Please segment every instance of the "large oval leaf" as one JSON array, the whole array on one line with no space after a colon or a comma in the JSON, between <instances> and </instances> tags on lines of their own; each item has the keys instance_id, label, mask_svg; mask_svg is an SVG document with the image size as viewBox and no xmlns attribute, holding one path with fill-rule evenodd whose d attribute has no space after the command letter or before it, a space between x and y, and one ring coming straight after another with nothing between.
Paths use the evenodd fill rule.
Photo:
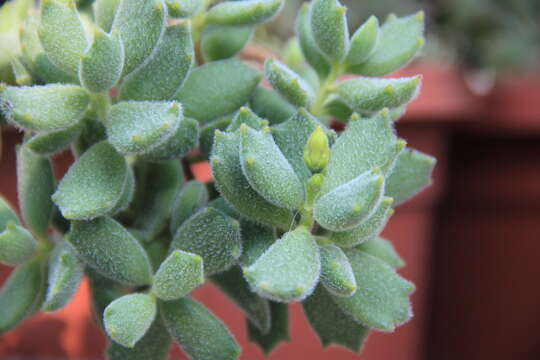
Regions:
<instances>
[{"instance_id":1,"label":"large oval leaf","mask_svg":"<svg viewBox=\"0 0 540 360\"><path fill-rule=\"evenodd\" d=\"M161 264L155 275L152 292L162 300L174 300L187 295L204 283L203 259L200 256L187 252L179 250L174 250Z\"/></svg>"}]
</instances>

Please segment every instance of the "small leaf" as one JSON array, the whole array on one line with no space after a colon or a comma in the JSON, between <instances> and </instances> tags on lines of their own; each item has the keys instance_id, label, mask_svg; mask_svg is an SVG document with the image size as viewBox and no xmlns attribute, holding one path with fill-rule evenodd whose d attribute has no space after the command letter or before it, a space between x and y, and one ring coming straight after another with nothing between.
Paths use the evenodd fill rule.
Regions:
<instances>
[{"instance_id":1,"label":"small leaf","mask_svg":"<svg viewBox=\"0 0 540 360\"><path fill-rule=\"evenodd\" d=\"M184 107L184 111L186 116L194 118L203 124L222 116L230 114L234 112L248 101L261 78L260 74L252 68L239 61L231 59L212 62L196 68L191 72L184 83L183 87L179 90L175 97Z\"/></svg>"},{"instance_id":2,"label":"small leaf","mask_svg":"<svg viewBox=\"0 0 540 360\"><path fill-rule=\"evenodd\" d=\"M241 266L246 267L251 265L275 242L277 237L275 229L269 227L265 227L243 219L241 222L242 246L242 254L238 261Z\"/></svg>"},{"instance_id":3,"label":"small leaf","mask_svg":"<svg viewBox=\"0 0 540 360\"><path fill-rule=\"evenodd\" d=\"M75 220L91 219L105 215L112 211L120 200L128 175L127 165L124 157L120 154L109 144L104 141L94 145L81 156L76 163L72 165L68 172L61 181L56 192L52 197L53 201L57 204L65 218Z\"/></svg>"},{"instance_id":4,"label":"small leaf","mask_svg":"<svg viewBox=\"0 0 540 360\"><path fill-rule=\"evenodd\" d=\"M338 0L314 0L311 6L311 29L313 37L320 50L332 61L340 61L345 57L348 51L349 43L349 35L346 14L346 7L342 6Z\"/></svg>"},{"instance_id":5,"label":"small leaf","mask_svg":"<svg viewBox=\"0 0 540 360\"><path fill-rule=\"evenodd\" d=\"M3 111L8 121L11 121L15 125L27 129L37 131L43 131L64 130L74 126L80 121L85 114L90 101L89 94L83 89L77 86L57 84L50 85L26 87L8 87L3 89L0 85L0 111Z\"/></svg>"},{"instance_id":6,"label":"small leaf","mask_svg":"<svg viewBox=\"0 0 540 360\"><path fill-rule=\"evenodd\" d=\"M15 223L10 221L5 228L5 229L0 232L0 264L11 266L15 266L23 263L28 260L33 256L34 256L37 250L37 243L30 232Z\"/></svg>"},{"instance_id":7,"label":"small leaf","mask_svg":"<svg viewBox=\"0 0 540 360\"><path fill-rule=\"evenodd\" d=\"M349 314L357 321L366 326L383 331L392 331L399 325L409 320L412 316L409 296L414 290L414 285L408 281L400 277L389 265L367 253L358 249L346 249L345 253L350 261L358 286L357 292L351 297L333 297L333 299L343 311Z\"/></svg>"},{"instance_id":8,"label":"small leaf","mask_svg":"<svg viewBox=\"0 0 540 360\"><path fill-rule=\"evenodd\" d=\"M175 18L187 18L191 17L197 13L200 9L203 3L203 0L165 0L168 8L168 15Z\"/></svg>"},{"instance_id":9,"label":"small leaf","mask_svg":"<svg viewBox=\"0 0 540 360\"><path fill-rule=\"evenodd\" d=\"M270 311L268 300L262 298L252 292L249 285L244 278L240 267L235 266L227 271L211 277L212 282L238 306L244 312L250 323L257 327L261 333L266 334L270 331L271 324Z\"/></svg>"},{"instance_id":10,"label":"small leaf","mask_svg":"<svg viewBox=\"0 0 540 360\"><path fill-rule=\"evenodd\" d=\"M78 259L76 253L69 243L63 242L57 245L49 260L48 279L48 286L45 300L42 306L42 310L46 312L56 311L64 307L70 301L77 291L81 282L84 272L83 266Z\"/></svg>"},{"instance_id":11,"label":"small leaf","mask_svg":"<svg viewBox=\"0 0 540 360\"><path fill-rule=\"evenodd\" d=\"M204 283L203 262L202 258L198 255L193 254L179 250L174 250L162 263L155 275L152 291L156 296L163 300L174 300L189 294L195 289Z\"/></svg>"},{"instance_id":12,"label":"small leaf","mask_svg":"<svg viewBox=\"0 0 540 360\"><path fill-rule=\"evenodd\" d=\"M407 64L423 46L424 42L424 12L418 12L417 14L400 18L390 17L379 30L379 39L376 47L367 60L360 64L349 68L349 72L366 76L382 76L390 73Z\"/></svg>"},{"instance_id":13,"label":"small leaf","mask_svg":"<svg viewBox=\"0 0 540 360\"><path fill-rule=\"evenodd\" d=\"M164 322L169 332L174 339L182 348L185 353L193 360L234 360L238 358L242 350L232 335L222 322L211 312L198 302L190 298L182 298L178 300L167 302L160 302L160 308Z\"/></svg>"},{"instance_id":14,"label":"small leaf","mask_svg":"<svg viewBox=\"0 0 540 360\"><path fill-rule=\"evenodd\" d=\"M38 155L34 153L24 145L17 148L17 188L21 212L23 220L34 234L40 238L46 238L48 233L48 229L53 209L53 205L51 198L55 188L55 181L51 161L49 158Z\"/></svg>"},{"instance_id":15,"label":"small leaf","mask_svg":"<svg viewBox=\"0 0 540 360\"><path fill-rule=\"evenodd\" d=\"M321 342L324 348L333 344L340 345L349 349L354 352L361 352L370 330L352 319L339 308L334 302L332 297L321 284L315 289L314 293L303 302L303 309L312 327L315 331Z\"/></svg>"},{"instance_id":16,"label":"small leaf","mask_svg":"<svg viewBox=\"0 0 540 360\"><path fill-rule=\"evenodd\" d=\"M105 123L107 128L108 140L118 151L124 154L143 154L151 151L163 144L174 135L183 117L181 105L175 102L139 102L129 101L115 104L109 110Z\"/></svg>"},{"instance_id":17,"label":"small leaf","mask_svg":"<svg viewBox=\"0 0 540 360\"><path fill-rule=\"evenodd\" d=\"M383 238L379 237L374 237L368 241L363 243L356 247L357 249L365 252L383 261L395 269L398 269L405 266L405 262L399 255L394 248L391 242Z\"/></svg>"},{"instance_id":18,"label":"small leaf","mask_svg":"<svg viewBox=\"0 0 540 360\"><path fill-rule=\"evenodd\" d=\"M173 98L175 94L182 85L193 64L194 56L194 51L191 30L191 24L188 22L178 24L169 26L165 29L163 36L150 60L146 62L126 77L119 90L119 99L124 100L169 100Z\"/></svg>"},{"instance_id":19,"label":"small leaf","mask_svg":"<svg viewBox=\"0 0 540 360\"><path fill-rule=\"evenodd\" d=\"M122 0L119 5L112 26L112 31L118 31L124 45L125 57L125 61L123 71L124 76L130 73L145 61L150 56L161 39L165 28L166 18L166 9L163 0Z\"/></svg>"},{"instance_id":20,"label":"small leaf","mask_svg":"<svg viewBox=\"0 0 540 360\"><path fill-rule=\"evenodd\" d=\"M346 58L346 63L353 65L362 63L373 51L377 45L379 33L379 20L374 16L370 16L367 21L358 28L351 38L350 48Z\"/></svg>"},{"instance_id":21,"label":"small leaf","mask_svg":"<svg viewBox=\"0 0 540 360\"><path fill-rule=\"evenodd\" d=\"M244 275L253 288L262 296L276 301L289 302L300 301L311 293L318 281L321 268L318 247L312 235L305 229L300 227L293 231L287 233L270 247L255 263L244 269Z\"/></svg>"},{"instance_id":22,"label":"small leaf","mask_svg":"<svg viewBox=\"0 0 540 360\"><path fill-rule=\"evenodd\" d=\"M382 199L384 190L384 178L379 171L367 171L349 182L338 187L332 191L320 197L315 201L313 214L318 223L325 228L334 231L340 231L349 230L359 225L371 215L379 205Z\"/></svg>"},{"instance_id":23,"label":"small leaf","mask_svg":"<svg viewBox=\"0 0 540 360\"><path fill-rule=\"evenodd\" d=\"M250 101L250 106L254 113L260 117L268 120L272 124L276 124L284 122L294 115L296 108L287 102L279 95L275 92L267 89L259 85L255 91Z\"/></svg>"},{"instance_id":24,"label":"small leaf","mask_svg":"<svg viewBox=\"0 0 540 360\"><path fill-rule=\"evenodd\" d=\"M45 0L41 2L41 19L38 31L40 41L47 55L53 63L61 69L71 74L76 75L78 70L80 56L84 53L88 43L83 25L76 8L75 2L71 0Z\"/></svg>"},{"instance_id":25,"label":"small leaf","mask_svg":"<svg viewBox=\"0 0 540 360\"><path fill-rule=\"evenodd\" d=\"M205 185L202 183L194 180L185 184L181 189L177 196L173 206L170 224L170 232L174 235L179 227L190 217L200 209L205 206L208 201L209 195Z\"/></svg>"},{"instance_id":26,"label":"small leaf","mask_svg":"<svg viewBox=\"0 0 540 360\"><path fill-rule=\"evenodd\" d=\"M265 72L265 76L274 89L286 100L291 104L298 107L304 107L308 106L313 102L314 94L309 84L304 81L301 77L279 61L272 59L267 59L264 66Z\"/></svg>"},{"instance_id":27,"label":"small leaf","mask_svg":"<svg viewBox=\"0 0 540 360\"><path fill-rule=\"evenodd\" d=\"M231 122L232 118L231 114L223 117L210 122L200 128L199 144L200 142L199 149L205 158L209 158L211 153L214 140L214 136L217 130L225 130Z\"/></svg>"},{"instance_id":28,"label":"small leaf","mask_svg":"<svg viewBox=\"0 0 540 360\"><path fill-rule=\"evenodd\" d=\"M121 225L113 219L106 217L101 217L88 222L80 221L72 222L72 229L68 240L74 246L82 260L101 274L109 278L124 284L143 285L151 283L151 266L144 250L134 237Z\"/></svg>"},{"instance_id":29,"label":"small leaf","mask_svg":"<svg viewBox=\"0 0 540 360\"><path fill-rule=\"evenodd\" d=\"M421 191L432 183L432 172L436 163L436 159L419 151L412 149L405 149L399 156L393 169L388 177L385 190L385 194L394 198L397 206L405 202Z\"/></svg>"},{"instance_id":30,"label":"small leaf","mask_svg":"<svg viewBox=\"0 0 540 360\"><path fill-rule=\"evenodd\" d=\"M273 140L269 127L260 131L254 130L243 124L240 128L241 137L240 158L243 173L252 187L254 189L269 202L277 206L287 208L292 210L300 208L303 204L305 196L303 186L294 170Z\"/></svg>"},{"instance_id":31,"label":"small leaf","mask_svg":"<svg viewBox=\"0 0 540 360\"><path fill-rule=\"evenodd\" d=\"M353 295L357 289L356 280L349 262L347 258L341 249L334 245L325 245L319 247L321 258L321 281L325 288L334 295L347 297Z\"/></svg>"},{"instance_id":32,"label":"small leaf","mask_svg":"<svg viewBox=\"0 0 540 360\"><path fill-rule=\"evenodd\" d=\"M394 211L391 207L393 203L393 199L388 197L384 197L375 211L364 221L358 226L351 230L332 233L330 239L337 245L343 247L352 247L369 240L379 235L384 228Z\"/></svg>"},{"instance_id":33,"label":"small leaf","mask_svg":"<svg viewBox=\"0 0 540 360\"><path fill-rule=\"evenodd\" d=\"M48 132L39 133L31 137L24 145L37 154L44 155L53 155L64 150L73 142L78 138L82 131L83 127L83 122L81 121L76 125L68 129Z\"/></svg>"},{"instance_id":34,"label":"small leaf","mask_svg":"<svg viewBox=\"0 0 540 360\"><path fill-rule=\"evenodd\" d=\"M179 123L176 131L168 140L141 156L141 158L150 161L154 160L155 161L173 159L178 159L197 147L199 136L199 128L198 123L196 120L189 118L183 118Z\"/></svg>"},{"instance_id":35,"label":"small leaf","mask_svg":"<svg viewBox=\"0 0 540 360\"><path fill-rule=\"evenodd\" d=\"M312 34L311 25L310 9L312 3L304 3L299 11L296 22L296 35L298 39L303 53L306 60L317 72L324 79L330 72L331 67L325 55L322 54Z\"/></svg>"},{"instance_id":36,"label":"small leaf","mask_svg":"<svg viewBox=\"0 0 540 360\"><path fill-rule=\"evenodd\" d=\"M29 71L19 58L16 57L11 60L11 69L15 78L15 84L23 86L31 85L33 81L32 76Z\"/></svg>"},{"instance_id":37,"label":"small leaf","mask_svg":"<svg viewBox=\"0 0 540 360\"><path fill-rule=\"evenodd\" d=\"M262 129L265 124L264 120L263 120L249 109L250 108L245 107L241 107L235 115L227 128L227 132L233 132L239 129L243 123L254 129L258 130Z\"/></svg>"},{"instance_id":38,"label":"small leaf","mask_svg":"<svg viewBox=\"0 0 540 360\"><path fill-rule=\"evenodd\" d=\"M240 227L238 221L231 218L212 208L206 208L201 210L186 221L178 230L171 244L171 249L178 249L190 252L202 256L204 263L204 270L206 275L211 275L228 269L241 254L241 248Z\"/></svg>"},{"instance_id":39,"label":"small leaf","mask_svg":"<svg viewBox=\"0 0 540 360\"><path fill-rule=\"evenodd\" d=\"M248 337L251 342L255 342L263 351L267 355L271 353L281 342L286 342L290 341L289 328L289 318L288 305L281 303L269 301L270 307L271 328L266 334L262 333L249 319L247 322Z\"/></svg>"},{"instance_id":40,"label":"small leaf","mask_svg":"<svg viewBox=\"0 0 540 360\"><path fill-rule=\"evenodd\" d=\"M282 0L241 0L237 1L223 2L213 7L208 12L206 18L209 24L232 25L240 26L260 24L269 20L278 13L284 1Z\"/></svg>"},{"instance_id":41,"label":"small leaf","mask_svg":"<svg viewBox=\"0 0 540 360\"><path fill-rule=\"evenodd\" d=\"M235 26L209 25L203 30L201 41L201 48L204 58L208 62L230 58L236 55L243 49L250 39L253 31L252 26Z\"/></svg>"},{"instance_id":42,"label":"small leaf","mask_svg":"<svg viewBox=\"0 0 540 360\"><path fill-rule=\"evenodd\" d=\"M82 85L91 92L105 92L112 88L118 81L122 73L124 62L124 50L122 42L117 32L110 35L106 34L103 30L96 28L93 41L80 60L79 71L79 78Z\"/></svg>"},{"instance_id":43,"label":"small leaf","mask_svg":"<svg viewBox=\"0 0 540 360\"><path fill-rule=\"evenodd\" d=\"M155 296L144 294L132 294L118 298L108 305L104 312L104 323L107 333L115 342L126 347L132 348L147 332L154 321L157 309Z\"/></svg>"},{"instance_id":44,"label":"small leaf","mask_svg":"<svg viewBox=\"0 0 540 360\"><path fill-rule=\"evenodd\" d=\"M102 28L106 32L110 31L116 14L119 6L122 0L97 0L92 4L94 17L96 24Z\"/></svg>"},{"instance_id":45,"label":"small leaf","mask_svg":"<svg viewBox=\"0 0 540 360\"><path fill-rule=\"evenodd\" d=\"M0 194L0 232L5 230L8 223L12 223L15 225L20 225L20 222L16 213L12 207L6 199Z\"/></svg>"}]
</instances>

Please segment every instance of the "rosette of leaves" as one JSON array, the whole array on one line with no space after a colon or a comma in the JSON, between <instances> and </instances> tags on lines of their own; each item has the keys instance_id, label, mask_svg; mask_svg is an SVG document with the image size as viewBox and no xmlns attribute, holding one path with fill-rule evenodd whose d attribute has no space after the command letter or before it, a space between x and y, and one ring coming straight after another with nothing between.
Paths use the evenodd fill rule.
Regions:
<instances>
[{"instance_id":1,"label":"rosette of leaves","mask_svg":"<svg viewBox=\"0 0 540 360\"><path fill-rule=\"evenodd\" d=\"M95 319L110 338L107 355L110 359L165 359L173 340L194 360L238 359L241 349L222 321L189 294L208 280L231 298L245 314L249 338L267 352L288 339L288 303L302 301L310 322L325 346L334 343L358 352L369 331L390 331L411 318L409 296L415 287L395 272L403 263L389 241L378 237L397 204L406 201L429 184L434 158L409 148L394 133L393 124L418 91L420 78L378 79L410 61L423 42L423 14L400 18L391 17L382 25L373 17L350 37L343 7L336 0L315 0L300 12L297 25L298 56L293 64L270 59L264 65L264 75L238 58L254 26L272 18L283 5L279 0L206 1L144 0L96 0L92 5L65 0L44 0L27 17L19 35L23 50L17 59L31 81L0 85L0 110L10 124L25 132L24 142L16 149L20 219L6 201L0 200L0 263L17 267L0 291L0 332L8 332L37 311L56 311L68 303L85 275L90 278ZM209 159L216 182L210 187L192 178L190 163ZM76 159L59 182L54 177L51 156L68 149ZM347 128L339 135L327 125L332 118L348 120ZM346 73L363 75L343 81L337 80ZM260 86L263 75L273 89ZM299 73L315 75L305 79Z\"/></svg>"}]
</instances>

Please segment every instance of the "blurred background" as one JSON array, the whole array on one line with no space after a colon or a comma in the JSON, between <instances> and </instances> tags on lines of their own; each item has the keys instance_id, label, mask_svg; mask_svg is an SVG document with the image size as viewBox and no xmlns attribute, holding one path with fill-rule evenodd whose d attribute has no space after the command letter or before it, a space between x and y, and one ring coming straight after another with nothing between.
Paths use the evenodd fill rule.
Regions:
<instances>
[{"instance_id":1,"label":"blurred background","mask_svg":"<svg viewBox=\"0 0 540 360\"><path fill-rule=\"evenodd\" d=\"M373 334L361 356L333 347L323 349L308 324L299 305L292 305L291 342L280 346L268 359L287 359L446 360L509 359L540 360L540 17L540 0L341 0L349 9L348 14L352 32L373 13L382 21L390 12L401 16L425 9L427 22L427 44L420 58L394 76L424 74L422 93L398 124L398 132L412 146L437 157L438 163L434 176L434 185L412 201L399 208L383 235L392 240L408 264L400 273L417 284L417 290L413 297L415 318L392 334ZM88 301L88 290L86 282L70 307L52 315L41 315L11 333L0 336L0 358L67 359L100 359L106 342L92 323ZM264 359L260 351L248 343L242 315L230 301L210 286L198 290L196 296L220 316L238 337L244 348L242 360ZM282 15L256 32L254 48L271 53L287 46L287 41L293 34L296 9L302 4L301 0L288 0ZM3 153L0 163L0 190L12 203L16 203L16 186L14 145L22 139L13 129L3 129ZM67 153L57 156L57 172L60 177L71 161ZM7 53L5 40L0 40L0 72L2 68L2 55ZM203 180L208 178L207 168L203 164L197 173ZM4 279L10 269L0 267L0 279ZM185 359L180 352L175 351L173 359ZM0 23L0 37L8 25Z\"/></svg>"}]
</instances>

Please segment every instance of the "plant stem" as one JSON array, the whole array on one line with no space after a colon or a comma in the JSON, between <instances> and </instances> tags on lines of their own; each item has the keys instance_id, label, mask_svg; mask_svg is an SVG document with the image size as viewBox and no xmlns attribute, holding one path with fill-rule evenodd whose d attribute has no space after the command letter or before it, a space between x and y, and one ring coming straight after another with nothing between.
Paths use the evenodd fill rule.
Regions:
<instances>
[{"instance_id":1,"label":"plant stem","mask_svg":"<svg viewBox=\"0 0 540 360\"><path fill-rule=\"evenodd\" d=\"M311 109L311 113L317 117L321 116L325 114L324 105L325 101L328 96L334 89L334 84L337 79L342 75L343 71L343 65L339 63L335 63L332 67L330 72L326 78L322 81L320 85L314 102Z\"/></svg>"}]
</instances>

